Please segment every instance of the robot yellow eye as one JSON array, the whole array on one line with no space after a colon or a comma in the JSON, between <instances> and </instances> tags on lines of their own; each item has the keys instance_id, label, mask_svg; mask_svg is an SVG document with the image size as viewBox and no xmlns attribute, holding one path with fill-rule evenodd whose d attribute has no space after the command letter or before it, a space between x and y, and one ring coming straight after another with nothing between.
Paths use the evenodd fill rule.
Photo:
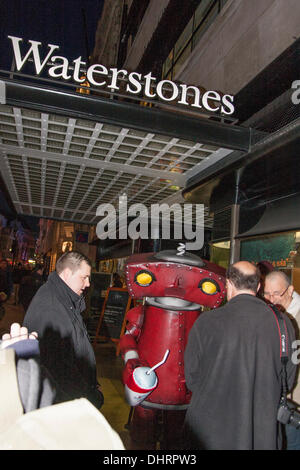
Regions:
<instances>
[{"instance_id":1,"label":"robot yellow eye","mask_svg":"<svg viewBox=\"0 0 300 470\"><path fill-rule=\"evenodd\" d=\"M209 295L213 295L220 291L218 284L215 281L211 280L205 279L200 282L199 287L204 293Z\"/></svg>"},{"instance_id":2,"label":"robot yellow eye","mask_svg":"<svg viewBox=\"0 0 300 470\"><path fill-rule=\"evenodd\" d=\"M155 279L154 275L148 271L141 271L136 275L135 280L135 281L138 285L143 286L149 286Z\"/></svg>"}]
</instances>

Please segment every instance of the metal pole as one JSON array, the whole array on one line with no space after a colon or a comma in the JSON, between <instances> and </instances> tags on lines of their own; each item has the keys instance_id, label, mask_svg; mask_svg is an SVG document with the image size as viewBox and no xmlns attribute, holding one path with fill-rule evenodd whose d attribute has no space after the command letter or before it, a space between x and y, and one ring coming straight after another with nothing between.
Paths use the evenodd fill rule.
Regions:
<instances>
[{"instance_id":1,"label":"metal pole","mask_svg":"<svg viewBox=\"0 0 300 470\"><path fill-rule=\"evenodd\" d=\"M230 243L230 264L232 264L238 261L239 261L240 255L240 240L236 239L235 237L238 232L239 220L239 212L240 208L239 204L233 204L231 208L231 222Z\"/></svg>"},{"instance_id":2,"label":"metal pole","mask_svg":"<svg viewBox=\"0 0 300 470\"><path fill-rule=\"evenodd\" d=\"M239 197L239 186L242 170L243 169L238 169L235 174L236 178L235 179L235 196L234 203L231 208L231 218L230 241L230 265L240 260L240 240L235 238L239 231L239 216L240 212Z\"/></svg>"}]
</instances>

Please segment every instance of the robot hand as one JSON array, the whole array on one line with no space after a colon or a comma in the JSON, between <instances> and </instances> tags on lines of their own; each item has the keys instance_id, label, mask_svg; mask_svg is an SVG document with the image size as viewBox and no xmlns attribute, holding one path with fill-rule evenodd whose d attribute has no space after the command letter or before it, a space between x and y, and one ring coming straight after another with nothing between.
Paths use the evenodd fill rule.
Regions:
<instances>
[{"instance_id":1,"label":"robot hand","mask_svg":"<svg viewBox=\"0 0 300 470\"><path fill-rule=\"evenodd\" d=\"M138 366L133 369L131 374L128 374L127 379L125 383L125 395L126 399L130 406L137 406L157 387L158 381L157 377L154 371L151 370L149 366ZM132 365L134 368L134 362L128 366L128 370Z\"/></svg>"},{"instance_id":2,"label":"robot hand","mask_svg":"<svg viewBox=\"0 0 300 470\"><path fill-rule=\"evenodd\" d=\"M129 359L126 363L125 371L127 372L127 376L123 378L125 386L125 395L128 403L132 406L137 406L157 387L158 383L158 379L156 373L153 371L165 363L169 354L169 350L167 350L162 361L161 361L150 368L145 361L141 361L139 358Z\"/></svg>"},{"instance_id":3,"label":"robot hand","mask_svg":"<svg viewBox=\"0 0 300 470\"><path fill-rule=\"evenodd\" d=\"M148 367L148 365L146 361L144 361L137 357L138 358L128 359L125 366L125 367L123 371L122 378L124 384L127 384L132 376L135 369L142 366Z\"/></svg>"}]
</instances>

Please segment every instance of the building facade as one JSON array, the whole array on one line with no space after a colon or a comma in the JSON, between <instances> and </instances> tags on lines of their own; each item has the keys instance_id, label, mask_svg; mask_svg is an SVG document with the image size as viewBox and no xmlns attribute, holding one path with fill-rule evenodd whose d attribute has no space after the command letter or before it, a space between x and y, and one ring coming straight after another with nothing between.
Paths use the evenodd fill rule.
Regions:
<instances>
[{"instance_id":1,"label":"building facade","mask_svg":"<svg viewBox=\"0 0 300 470\"><path fill-rule=\"evenodd\" d=\"M120 68L141 73L150 72L160 79L188 83L203 90L218 90L221 94L228 93L234 96L235 111L233 117L237 125L250 128L261 133L259 139L252 141L247 153L233 152L218 160L213 158L197 166L197 172L190 178L183 193L186 201L201 202L207 205L213 219L211 239L212 259L224 265L241 257L255 262L264 257L273 262L274 266L289 270L296 276L294 257L298 251L300 222L299 213L299 198L300 177L297 162L297 152L299 136L299 97L297 93L300 75L300 25L299 21L300 3L296 0L203 0L182 2L178 0L146 1L134 1L122 3L123 14L118 16L119 44L114 63ZM96 43L94 58L99 62L102 58ZM106 22L105 9L99 26ZM261 245L274 247L269 251Z\"/></svg>"}]
</instances>

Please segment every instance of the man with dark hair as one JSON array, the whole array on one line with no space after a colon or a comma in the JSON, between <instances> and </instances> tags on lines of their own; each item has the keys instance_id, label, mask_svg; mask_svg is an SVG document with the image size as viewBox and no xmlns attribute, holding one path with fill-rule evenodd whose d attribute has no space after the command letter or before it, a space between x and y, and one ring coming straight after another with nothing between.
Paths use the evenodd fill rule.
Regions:
<instances>
[{"instance_id":1,"label":"man with dark hair","mask_svg":"<svg viewBox=\"0 0 300 470\"><path fill-rule=\"evenodd\" d=\"M254 265L248 266L248 262L242 262L236 265L230 265L227 271L226 278L230 283L227 282L227 290L229 284L237 289L242 293L243 291L250 292L248 291L256 293L259 285L260 279L260 273ZM244 266L245 273L241 270ZM227 299L228 297L228 291L227 293ZM240 269L238 267L236 266L240 266Z\"/></svg>"},{"instance_id":2,"label":"man with dark hair","mask_svg":"<svg viewBox=\"0 0 300 470\"><path fill-rule=\"evenodd\" d=\"M241 261L228 268L226 286L228 303L215 310L202 313L196 321L190 333L185 354L185 375L187 386L192 392L192 399L186 415L186 426L188 438L192 449L237 450L274 449L280 448L281 444L278 434L277 412L281 394L281 377L280 338L275 315L269 306L256 296L259 285L259 273L254 265L245 261ZM287 366L288 386L292 387L296 366L291 363L291 344L295 338L291 321L285 317L288 335L289 359Z\"/></svg>"},{"instance_id":3,"label":"man with dark hair","mask_svg":"<svg viewBox=\"0 0 300 470\"><path fill-rule=\"evenodd\" d=\"M57 401L63 401L83 397L88 399L99 409L103 403L103 396L97 383L97 376L95 356L81 313L85 310L84 291L90 284L91 264L85 256L77 252L67 252L57 261L56 270L49 275L46 283L36 293L26 313L23 325L31 331L37 331L40 342L40 352L41 360L53 377L63 394Z\"/></svg>"},{"instance_id":4,"label":"man with dark hair","mask_svg":"<svg viewBox=\"0 0 300 470\"><path fill-rule=\"evenodd\" d=\"M68 268L73 272L75 272L80 266L82 262L84 262L90 267L91 267L91 263L89 259L83 254L79 252L71 251L72 252L67 252L61 256L58 260L56 264L56 272L60 275L62 271L63 271L67 268Z\"/></svg>"}]
</instances>

